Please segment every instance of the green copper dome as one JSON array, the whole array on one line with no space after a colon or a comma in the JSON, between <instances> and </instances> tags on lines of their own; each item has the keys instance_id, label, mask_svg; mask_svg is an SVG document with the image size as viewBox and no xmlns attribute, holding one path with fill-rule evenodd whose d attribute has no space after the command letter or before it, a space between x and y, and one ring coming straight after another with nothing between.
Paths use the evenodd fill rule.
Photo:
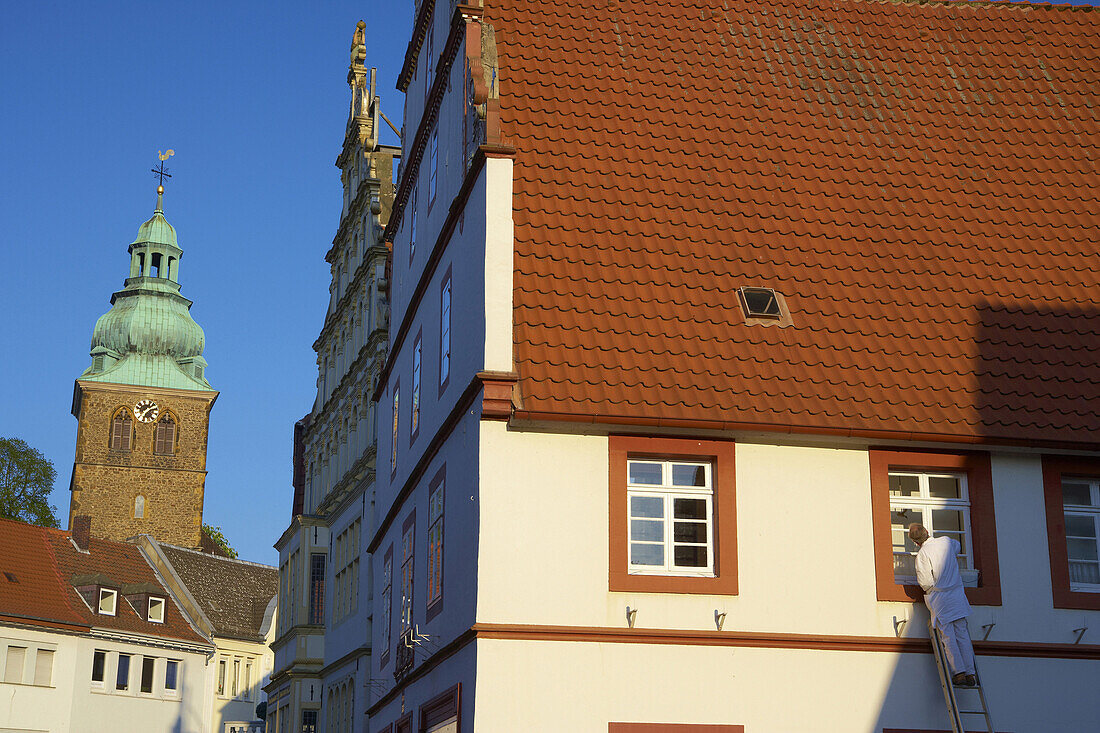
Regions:
<instances>
[{"instance_id":1,"label":"green copper dome","mask_svg":"<svg viewBox=\"0 0 1100 733\"><path fill-rule=\"evenodd\" d=\"M158 195L158 206L152 217L141 225L137 237L132 244L152 243L157 244L164 244L176 247L177 243L176 231L172 225L167 222L160 207L163 201Z\"/></svg>"},{"instance_id":2,"label":"green copper dome","mask_svg":"<svg viewBox=\"0 0 1100 733\"><path fill-rule=\"evenodd\" d=\"M189 314L191 302L181 295L178 276L182 250L178 247L175 229L168 223L163 214L162 189L158 189L157 207L152 217L141 225L136 239L129 247L131 267L123 288L111 297L112 308L96 321L91 344L92 365L79 377L84 380L145 386L200 390L212 389L205 377L206 362L202 355L205 343L204 332Z\"/></svg>"}]
</instances>

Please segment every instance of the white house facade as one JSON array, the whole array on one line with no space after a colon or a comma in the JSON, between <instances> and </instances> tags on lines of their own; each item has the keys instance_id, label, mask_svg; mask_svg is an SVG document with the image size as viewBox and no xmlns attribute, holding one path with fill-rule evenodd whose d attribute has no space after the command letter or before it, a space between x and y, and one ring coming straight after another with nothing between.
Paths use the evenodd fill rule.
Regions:
<instances>
[{"instance_id":1,"label":"white house facade","mask_svg":"<svg viewBox=\"0 0 1100 733\"><path fill-rule=\"evenodd\" d=\"M1089 152L1098 144L1096 72L1072 46L1096 50L1097 22L1089 12L1027 5L832 3L635 4L487 2L466 5L420 2L399 85L406 97L402 163L390 220L390 352L379 383L374 525L362 540L369 555L372 608L368 732L529 730L623 733L775 731L942 731L950 728L904 528L914 520L959 541L982 687L998 731L1075 731L1098 720L1100 576L1100 372L1100 276Z\"/></svg>"}]
</instances>

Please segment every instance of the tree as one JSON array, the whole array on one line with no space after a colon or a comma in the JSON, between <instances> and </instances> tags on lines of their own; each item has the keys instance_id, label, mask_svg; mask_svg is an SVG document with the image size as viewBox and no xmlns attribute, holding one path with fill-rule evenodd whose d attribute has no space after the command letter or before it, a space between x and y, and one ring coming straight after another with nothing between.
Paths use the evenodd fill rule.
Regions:
<instances>
[{"instance_id":1,"label":"tree","mask_svg":"<svg viewBox=\"0 0 1100 733\"><path fill-rule=\"evenodd\" d=\"M203 523L203 532L210 541L217 546L226 557L237 558L238 554L236 550L231 547L220 526L215 526Z\"/></svg>"},{"instance_id":2,"label":"tree","mask_svg":"<svg viewBox=\"0 0 1100 733\"><path fill-rule=\"evenodd\" d=\"M51 463L39 450L32 448L23 440L16 438L0 438L0 517L47 527L57 527L56 508L47 503L56 478L56 471Z\"/></svg>"}]
</instances>

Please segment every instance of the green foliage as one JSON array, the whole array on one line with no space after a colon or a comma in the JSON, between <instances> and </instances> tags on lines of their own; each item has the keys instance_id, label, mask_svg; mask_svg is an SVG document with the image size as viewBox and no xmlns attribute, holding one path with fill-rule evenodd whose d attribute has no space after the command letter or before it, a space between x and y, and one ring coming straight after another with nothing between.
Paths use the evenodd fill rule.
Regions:
<instances>
[{"instance_id":1,"label":"green foliage","mask_svg":"<svg viewBox=\"0 0 1100 733\"><path fill-rule=\"evenodd\" d=\"M221 527L203 523L203 531L209 538L214 543L230 558L237 558L238 554L236 550L232 548L222 531Z\"/></svg>"},{"instance_id":2,"label":"green foliage","mask_svg":"<svg viewBox=\"0 0 1100 733\"><path fill-rule=\"evenodd\" d=\"M267 716L267 701L265 700L258 703L255 710L256 720L266 720Z\"/></svg>"},{"instance_id":3,"label":"green foliage","mask_svg":"<svg viewBox=\"0 0 1100 733\"><path fill-rule=\"evenodd\" d=\"M39 450L32 448L23 440L15 438L0 438L0 517L12 519L46 527L58 527L56 508L47 503L56 478L56 471L51 463Z\"/></svg>"}]
</instances>

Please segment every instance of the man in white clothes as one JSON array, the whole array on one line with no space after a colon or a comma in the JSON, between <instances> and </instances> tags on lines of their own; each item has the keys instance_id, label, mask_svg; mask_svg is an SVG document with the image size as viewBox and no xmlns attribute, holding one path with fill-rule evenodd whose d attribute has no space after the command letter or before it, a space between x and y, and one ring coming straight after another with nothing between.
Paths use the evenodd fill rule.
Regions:
<instances>
[{"instance_id":1,"label":"man in white clothes","mask_svg":"<svg viewBox=\"0 0 1100 733\"><path fill-rule=\"evenodd\" d=\"M952 682L956 685L973 686L977 684L974 654L967 623L971 608L966 598L958 566L957 556L960 551L960 544L949 536L931 538L927 529L919 523L909 525L909 537L919 548L916 558L916 570L918 583L925 592L925 601L930 611L933 624L940 632L943 638L948 662L952 672Z\"/></svg>"}]
</instances>

